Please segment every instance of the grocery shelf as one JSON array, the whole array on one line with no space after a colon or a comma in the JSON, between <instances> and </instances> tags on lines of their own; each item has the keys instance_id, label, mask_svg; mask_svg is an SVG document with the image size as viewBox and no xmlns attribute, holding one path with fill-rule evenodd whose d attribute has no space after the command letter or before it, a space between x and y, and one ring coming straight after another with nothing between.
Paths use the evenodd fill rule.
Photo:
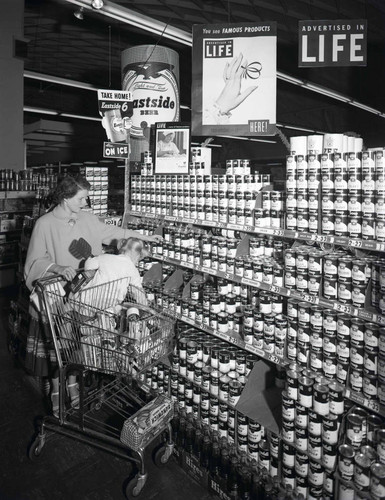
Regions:
<instances>
[{"instance_id":1,"label":"grocery shelf","mask_svg":"<svg viewBox=\"0 0 385 500\"><path fill-rule=\"evenodd\" d=\"M0 199L9 199L30 198L35 198L36 196L36 192L34 191L0 191Z\"/></svg>"},{"instance_id":2,"label":"grocery shelf","mask_svg":"<svg viewBox=\"0 0 385 500\"><path fill-rule=\"evenodd\" d=\"M263 290L271 292L288 298L289 297L302 301L317 305L363 319L363 320L381 324L385 324L385 317L364 309L358 308L352 305L344 304L337 301L329 300L322 297L314 296L307 293L261 282L246 278L237 275L214 270L210 268L183 261L163 257L159 255L153 254L150 258L161 261L174 265L191 269L218 277L254 287Z\"/></svg>"},{"instance_id":3,"label":"grocery shelf","mask_svg":"<svg viewBox=\"0 0 385 500\"><path fill-rule=\"evenodd\" d=\"M381 242L365 240L333 235L325 235L277 228L265 227L258 227L246 225L241 225L180 217L149 214L143 214L142 212L130 211L130 215L155 220L180 223L203 226L233 230L249 233L261 234L292 239L299 239L309 243L323 243L332 244L372 251L385 252L385 243Z\"/></svg>"},{"instance_id":4,"label":"grocery shelf","mask_svg":"<svg viewBox=\"0 0 385 500\"><path fill-rule=\"evenodd\" d=\"M274 354L268 353L263 350L256 347L250 344L245 343L242 339L241 340L236 332L232 332L226 333L220 332L203 324L196 322L185 316L176 313L172 313L172 317L177 319L198 329L238 347L258 356L259 357L280 366L284 367L288 365L289 361L284 358L281 358Z\"/></svg>"},{"instance_id":5,"label":"grocery shelf","mask_svg":"<svg viewBox=\"0 0 385 500\"><path fill-rule=\"evenodd\" d=\"M384 417L385 417L385 406L381 404L378 400L367 399L364 395L346 388L344 392L344 397L349 400L358 404Z\"/></svg>"}]
</instances>

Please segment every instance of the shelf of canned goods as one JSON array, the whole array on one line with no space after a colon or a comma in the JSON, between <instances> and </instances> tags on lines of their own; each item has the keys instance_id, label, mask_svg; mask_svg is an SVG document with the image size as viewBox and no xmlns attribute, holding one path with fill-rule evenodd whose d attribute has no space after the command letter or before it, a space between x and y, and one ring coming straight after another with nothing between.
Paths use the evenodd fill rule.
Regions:
<instances>
[{"instance_id":1,"label":"shelf of canned goods","mask_svg":"<svg viewBox=\"0 0 385 500\"><path fill-rule=\"evenodd\" d=\"M311 137L307 139L308 152L292 152L287 158L285 191L276 191L270 177L250 172L248 161L228 159L225 175L145 175L132 177L131 210L127 210L129 227L147 234L160 233L165 239L153 245L151 256L143 265L144 273L159 265L162 270L162 280L144 283L146 290L160 306L196 333L197 341L209 342L207 334L218 341L223 350L241 349L263 361L268 361L284 374L279 430L266 427L280 442L280 449L270 456L282 459L281 480L309 498L382 498L385 485L385 434L383 430L385 413L385 305L385 234L385 158L384 151L343 153L319 145L319 136L310 149ZM203 414L197 397L194 401L194 389L203 387L195 378L195 369L189 367L193 393L180 403L219 431L247 451L253 450L234 429L239 414L254 424L259 415L244 413L238 403L227 406L237 414L228 431L216 417L215 401L204 402ZM184 277L174 289L169 283L180 271ZM208 386L207 391L222 404L227 402ZM182 375L176 367L170 373ZM247 379L242 391L248 388Z\"/></svg>"},{"instance_id":2,"label":"shelf of canned goods","mask_svg":"<svg viewBox=\"0 0 385 500\"><path fill-rule=\"evenodd\" d=\"M365 240L357 238L351 238L343 236L327 235L316 233L312 233L301 231L297 231L286 229L278 229L270 227L261 227L233 224L225 222L217 222L198 219L192 219L181 216L173 216L148 213L144 214L140 211L130 210L130 214L134 216L146 218L150 220L156 220L159 224L163 221L210 227L220 228L254 234L265 234L271 236L275 236L304 241L311 243L325 243L371 251L385 252L385 243L372 240Z\"/></svg>"}]
</instances>

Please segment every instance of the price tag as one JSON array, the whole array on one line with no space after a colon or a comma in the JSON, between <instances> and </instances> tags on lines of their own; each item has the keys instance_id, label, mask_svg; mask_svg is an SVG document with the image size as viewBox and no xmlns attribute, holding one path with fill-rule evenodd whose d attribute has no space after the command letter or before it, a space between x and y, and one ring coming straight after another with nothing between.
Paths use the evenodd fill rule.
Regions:
<instances>
[{"instance_id":1,"label":"price tag","mask_svg":"<svg viewBox=\"0 0 385 500\"><path fill-rule=\"evenodd\" d=\"M257 355L262 358L266 357L264 351L253 346L246 344L245 347L245 349Z\"/></svg>"},{"instance_id":2,"label":"price tag","mask_svg":"<svg viewBox=\"0 0 385 500\"><path fill-rule=\"evenodd\" d=\"M385 324L385 317L383 316L378 316L377 318L377 322L381 324Z\"/></svg>"},{"instance_id":3,"label":"price tag","mask_svg":"<svg viewBox=\"0 0 385 500\"><path fill-rule=\"evenodd\" d=\"M350 394L350 399L355 402L363 406L366 406L366 402L364 397L355 392L352 391Z\"/></svg>"},{"instance_id":4,"label":"price tag","mask_svg":"<svg viewBox=\"0 0 385 500\"><path fill-rule=\"evenodd\" d=\"M279 294L281 291L281 287L274 285L270 285L269 287L269 291L271 291L271 292Z\"/></svg>"},{"instance_id":5,"label":"price tag","mask_svg":"<svg viewBox=\"0 0 385 500\"><path fill-rule=\"evenodd\" d=\"M252 286L256 286L258 284L252 280L246 278L242 278L241 280L242 284L244 284Z\"/></svg>"},{"instance_id":6,"label":"price tag","mask_svg":"<svg viewBox=\"0 0 385 500\"><path fill-rule=\"evenodd\" d=\"M317 296L313 296L305 293L302 293L301 296L301 300L312 303L313 304L317 304L319 303L319 299Z\"/></svg>"},{"instance_id":7,"label":"price tag","mask_svg":"<svg viewBox=\"0 0 385 500\"><path fill-rule=\"evenodd\" d=\"M250 226L243 226L243 231L246 232L252 232L254 231L254 227Z\"/></svg>"},{"instance_id":8,"label":"price tag","mask_svg":"<svg viewBox=\"0 0 385 500\"><path fill-rule=\"evenodd\" d=\"M276 364L278 364L280 360L278 357L278 356L270 354L270 355L267 356L267 359Z\"/></svg>"},{"instance_id":9,"label":"price tag","mask_svg":"<svg viewBox=\"0 0 385 500\"><path fill-rule=\"evenodd\" d=\"M350 246L356 248L361 248L362 246L362 240L356 239L351 239L351 237L348 241L348 246Z\"/></svg>"},{"instance_id":10,"label":"price tag","mask_svg":"<svg viewBox=\"0 0 385 500\"><path fill-rule=\"evenodd\" d=\"M375 401L371 401L371 400L366 402L365 406L367 405L369 408L378 413L380 413L381 408L379 403Z\"/></svg>"},{"instance_id":11,"label":"price tag","mask_svg":"<svg viewBox=\"0 0 385 500\"><path fill-rule=\"evenodd\" d=\"M377 243L376 246L376 250L379 251L384 251L385 249L385 245L380 243Z\"/></svg>"},{"instance_id":12,"label":"price tag","mask_svg":"<svg viewBox=\"0 0 385 500\"><path fill-rule=\"evenodd\" d=\"M350 314L351 312L351 306L339 303L333 303L333 309L338 311Z\"/></svg>"},{"instance_id":13,"label":"price tag","mask_svg":"<svg viewBox=\"0 0 385 500\"><path fill-rule=\"evenodd\" d=\"M283 229L274 229L272 232L274 236L284 236L285 232Z\"/></svg>"},{"instance_id":14,"label":"price tag","mask_svg":"<svg viewBox=\"0 0 385 500\"><path fill-rule=\"evenodd\" d=\"M358 312L358 316L363 319L376 322L377 320L377 315L371 313L367 311L359 309Z\"/></svg>"}]
</instances>

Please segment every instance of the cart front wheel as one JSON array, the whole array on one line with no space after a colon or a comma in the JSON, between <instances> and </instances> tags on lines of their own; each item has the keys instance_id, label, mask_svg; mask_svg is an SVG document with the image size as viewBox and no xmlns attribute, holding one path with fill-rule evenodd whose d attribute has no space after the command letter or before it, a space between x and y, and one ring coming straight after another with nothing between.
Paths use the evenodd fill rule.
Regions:
<instances>
[{"instance_id":1,"label":"cart front wheel","mask_svg":"<svg viewBox=\"0 0 385 500\"><path fill-rule=\"evenodd\" d=\"M141 484L140 480L139 482L138 480L138 476L135 476L127 485L125 491L125 495L127 499L128 500L131 498L139 496L143 488L144 484Z\"/></svg>"},{"instance_id":2,"label":"cart front wheel","mask_svg":"<svg viewBox=\"0 0 385 500\"><path fill-rule=\"evenodd\" d=\"M33 461L37 459L41 455L45 442L44 444L44 439L43 439L39 436L37 436L34 440L30 446L28 450L28 455L29 459Z\"/></svg>"},{"instance_id":3,"label":"cart front wheel","mask_svg":"<svg viewBox=\"0 0 385 500\"><path fill-rule=\"evenodd\" d=\"M172 447L170 451L167 446L162 446L162 447L158 449L155 453L153 458L154 462L157 467L163 467L168 463L169 459L172 454Z\"/></svg>"}]
</instances>

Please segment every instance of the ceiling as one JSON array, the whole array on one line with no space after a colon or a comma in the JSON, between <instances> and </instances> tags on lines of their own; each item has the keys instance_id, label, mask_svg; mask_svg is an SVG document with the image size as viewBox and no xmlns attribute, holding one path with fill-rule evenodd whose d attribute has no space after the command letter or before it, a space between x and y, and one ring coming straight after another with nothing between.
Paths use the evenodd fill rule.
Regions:
<instances>
[{"instance_id":1,"label":"ceiling","mask_svg":"<svg viewBox=\"0 0 385 500\"><path fill-rule=\"evenodd\" d=\"M181 117L183 121L190 121L191 83L191 47L108 17L90 7L84 9L84 20L75 19L76 0L25 0L24 35L28 43L25 64L26 75L40 74L38 79L28 77L24 79L24 105L27 109L38 108L59 113L55 116L25 111L25 123L28 127L28 134L39 134L28 138L28 164L55 161L83 161L100 159L104 132L99 122L61 116L65 114L98 118L96 91L50 82L40 75L48 75L86 84L95 88L121 88L120 58L122 50L136 45L157 43L173 48L179 53L181 102ZM258 21L276 21L278 30L277 41L277 71L335 90L379 111L385 112L385 94L382 89L385 78L385 2L381 0L119 0L113 2L104 0L105 5L122 7L140 15L151 17L169 27L174 27L191 35L193 25ZM292 127L335 133L352 132L362 136L367 147L384 145L385 119L350 105L278 79L277 92L277 123L289 127L278 127L285 137L305 133ZM366 67L298 68L298 20L368 19L368 62ZM215 138L214 143L223 146L216 151L218 158L242 157L281 158L287 153L281 136L270 137L274 144ZM59 140L56 125L51 137L47 125L49 121L70 123L72 132ZM43 118L45 123L44 132L39 132L38 125L34 128L31 124ZM205 138L192 138L198 142Z\"/></svg>"}]
</instances>

